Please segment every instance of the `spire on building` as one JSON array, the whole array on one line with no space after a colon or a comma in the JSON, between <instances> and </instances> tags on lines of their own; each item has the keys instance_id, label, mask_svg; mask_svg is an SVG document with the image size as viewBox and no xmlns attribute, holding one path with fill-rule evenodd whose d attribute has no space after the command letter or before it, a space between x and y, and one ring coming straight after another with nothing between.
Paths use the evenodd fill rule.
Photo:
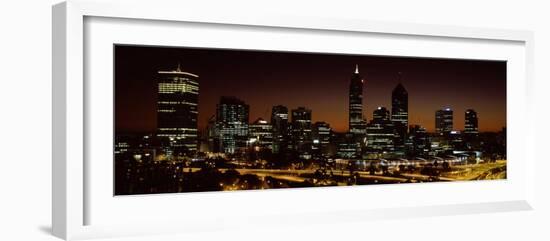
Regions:
<instances>
[{"instance_id":1,"label":"spire on building","mask_svg":"<svg viewBox=\"0 0 550 241\"><path fill-rule=\"evenodd\" d=\"M359 74L358 64L356 64L355 73L355 74Z\"/></svg>"}]
</instances>

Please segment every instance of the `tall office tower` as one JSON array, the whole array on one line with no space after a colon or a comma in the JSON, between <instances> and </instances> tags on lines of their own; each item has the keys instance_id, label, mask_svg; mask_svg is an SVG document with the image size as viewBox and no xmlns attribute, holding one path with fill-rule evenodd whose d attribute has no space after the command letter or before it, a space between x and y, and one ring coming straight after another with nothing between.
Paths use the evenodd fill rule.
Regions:
<instances>
[{"instance_id":1,"label":"tall office tower","mask_svg":"<svg viewBox=\"0 0 550 241\"><path fill-rule=\"evenodd\" d=\"M208 151L211 152L216 153L221 152L220 145L220 134L217 121L216 120L216 115L212 115L209 119L208 121L207 128Z\"/></svg>"},{"instance_id":2,"label":"tall office tower","mask_svg":"<svg viewBox=\"0 0 550 241\"><path fill-rule=\"evenodd\" d=\"M367 146L366 151L368 155L371 155L371 157L382 157L388 155L393 155L394 148L395 132L395 128L393 123L390 119L390 114L388 110L384 107L378 107L373 113L373 119L368 123L367 128Z\"/></svg>"},{"instance_id":3,"label":"tall office tower","mask_svg":"<svg viewBox=\"0 0 550 241\"><path fill-rule=\"evenodd\" d=\"M329 155L329 146L331 142L332 130L329 124L325 122L315 122L313 125L312 136L313 142L313 146L312 146L314 154L319 157L322 156L328 157Z\"/></svg>"},{"instance_id":4,"label":"tall office tower","mask_svg":"<svg viewBox=\"0 0 550 241\"><path fill-rule=\"evenodd\" d=\"M297 152L300 158L309 159L311 158L312 143L311 110L307 109L304 107L300 107L292 110L291 129L291 133L292 145L293 149Z\"/></svg>"},{"instance_id":5,"label":"tall office tower","mask_svg":"<svg viewBox=\"0 0 550 241\"><path fill-rule=\"evenodd\" d=\"M471 109L467 109L465 113L465 122L463 136L464 142L464 146L466 150L475 150L480 148L481 147L481 143L479 142L478 119L477 113L475 110Z\"/></svg>"},{"instance_id":6,"label":"tall office tower","mask_svg":"<svg viewBox=\"0 0 550 241\"><path fill-rule=\"evenodd\" d=\"M391 119L395 127L396 134L396 138L394 142L397 151L403 151L406 138L407 138L408 116L408 93L401 83L399 83L392 92L392 102Z\"/></svg>"},{"instance_id":7,"label":"tall office tower","mask_svg":"<svg viewBox=\"0 0 550 241\"><path fill-rule=\"evenodd\" d=\"M220 149L225 153L234 153L240 151L244 151L247 146L249 125L248 127L249 117L249 106L243 101L234 97L222 96L217 107L216 119L220 135Z\"/></svg>"},{"instance_id":8,"label":"tall office tower","mask_svg":"<svg viewBox=\"0 0 550 241\"><path fill-rule=\"evenodd\" d=\"M356 66L355 72L352 75L350 82L349 89L349 132L353 134L364 135L365 133L365 126L366 124L363 118L363 84L364 80L359 74L358 64Z\"/></svg>"},{"instance_id":9,"label":"tall office tower","mask_svg":"<svg viewBox=\"0 0 550 241\"><path fill-rule=\"evenodd\" d=\"M158 79L157 84L158 88L157 95L157 136L162 139L167 139L170 144L170 149L168 154L185 155L192 155L197 152L198 140L197 124L198 108L199 84L198 80L199 76L192 73L182 71L179 65L176 70L166 71L158 71L157 76Z\"/></svg>"},{"instance_id":10,"label":"tall office tower","mask_svg":"<svg viewBox=\"0 0 550 241\"><path fill-rule=\"evenodd\" d=\"M249 144L253 146L263 150L267 149L272 150L273 144L273 128L271 124L259 117L258 119L249 125Z\"/></svg>"},{"instance_id":11,"label":"tall office tower","mask_svg":"<svg viewBox=\"0 0 550 241\"><path fill-rule=\"evenodd\" d=\"M289 144L288 138L289 138L288 112L288 108L282 105L272 106L271 122L273 129L273 153L278 153L285 152Z\"/></svg>"},{"instance_id":12,"label":"tall office tower","mask_svg":"<svg viewBox=\"0 0 550 241\"><path fill-rule=\"evenodd\" d=\"M478 134L478 120L477 113L476 111L472 109L468 109L465 113L465 122L464 133L467 134Z\"/></svg>"},{"instance_id":13,"label":"tall office tower","mask_svg":"<svg viewBox=\"0 0 550 241\"><path fill-rule=\"evenodd\" d=\"M453 130L453 112L450 108L446 108L441 110L437 110L435 116L435 127L436 133L441 134L439 135L448 134Z\"/></svg>"}]
</instances>

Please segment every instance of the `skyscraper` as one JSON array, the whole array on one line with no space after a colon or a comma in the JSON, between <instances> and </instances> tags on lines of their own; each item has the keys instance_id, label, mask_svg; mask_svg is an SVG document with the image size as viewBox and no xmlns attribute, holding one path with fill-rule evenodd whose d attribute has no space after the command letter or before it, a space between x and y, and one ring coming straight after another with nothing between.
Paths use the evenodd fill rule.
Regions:
<instances>
[{"instance_id":1,"label":"skyscraper","mask_svg":"<svg viewBox=\"0 0 550 241\"><path fill-rule=\"evenodd\" d=\"M388 110L384 107L379 107L373 111L373 119L368 123L367 128L367 153L370 155L375 155L371 157L379 157L380 155L392 153L394 151L395 129L393 123L390 119L390 114Z\"/></svg>"},{"instance_id":2,"label":"skyscraper","mask_svg":"<svg viewBox=\"0 0 550 241\"><path fill-rule=\"evenodd\" d=\"M311 158L312 142L311 114L311 110L307 109L304 107L298 107L297 109L293 109L292 112L291 128L292 132L292 144L293 148L298 154L300 158L308 159Z\"/></svg>"},{"instance_id":3,"label":"skyscraper","mask_svg":"<svg viewBox=\"0 0 550 241\"><path fill-rule=\"evenodd\" d=\"M220 149L225 153L235 153L247 147L248 135L249 128L248 124L249 120L249 106L243 101L235 97L222 96L217 107L216 119L219 130L221 146Z\"/></svg>"},{"instance_id":4,"label":"skyscraper","mask_svg":"<svg viewBox=\"0 0 550 241\"><path fill-rule=\"evenodd\" d=\"M477 113L476 111L472 109L468 109L465 113L465 120L464 133L467 134L478 134L478 120Z\"/></svg>"},{"instance_id":5,"label":"skyscraper","mask_svg":"<svg viewBox=\"0 0 550 241\"><path fill-rule=\"evenodd\" d=\"M331 142L331 138L332 132L331 128L329 124L325 122L315 122L313 125L312 135L313 143L314 154L318 156L328 156L329 154L329 146Z\"/></svg>"},{"instance_id":6,"label":"skyscraper","mask_svg":"<svg viewBox=\"0 0 550 241\"><path fill-rule=\"evenodd\" d=\"M441 110L437 110L435 116L435 127L436 133L441 134L439 135L448 134L453 130L453 112L450 108L446 108Z\"/></svg>"},{"instance_id":7,"label":"skyscraper","mask_svg":"<svg viewBox=\"0 0 550 241\"><path fill-rule=\"evenodd\" d=\"M219 127L216 119L216 115L212 115L209 119L208 121L207 128L207 133L208 151L216 153L221 152L220 145L220 136Z\"/></svg>"},{"instance_id":8,"label":"skyscraper","mask_svg":"<svg viewBox=\"0 0 550 241\"><path fill-rule=\"evenodd\" d=\"M272 125L263 119L259 118L249 125L249 141L256 147L263 149L267 149L272 150L273 142L273 130Z\"/></svg>"},{"instance_id":9,"label":"skyscraper","mask_svg":"<svg viewBox=\"0 0 550 241\"><path fill-rule=\"evenodd\" d=\"M409 128L409 135L408 137L411 141L411 146L409 152L412 157L424 156L428 155L428 154L430 150L430 141L429 136L425 128L419 125L411 125Z\"/></svg>"},{"instance_id":10,"label":"skyscraper","mask_svg":"<svg viewBox=\"0 0 550 241\"><path fill-rule=\"evenodd\" d=\"M403 151L406 138L407 134L408 120L408 93L401 83L399 83L392 92L392 100L391 119L395 127L396 135L394 144L397 151Z\"/></svg>"},{"instance_id":11,"label":"skyscraper","mask_svg":"<svg viewBox=\"0 0 550 241\"><path fill-rule=\"evenodd\" d=\"M363 135L365 134L365 127L366 123L363 119L363 84L364 80L359 74L358 64L356 66L355 71L352 75L350 80L349 91L349 132L354 134Z\"/></svg>"},{"instance_id":12,"label":"skyscraper","mask_svg":"<svg viewBox=\"0 0 550 241\"><path fill-rule=\"evenodd\" d=\"M170 152L180 155L180 154L191 155L197 151L198 139L197 127L198 105L199 88L198 75L191 73L182 71L179 65L176 70L166 71L158 71L157 110L157 136L163 139L168 138L171 148Z\"/></svg>"},{"instance_id":13,"label":"skyscraper","mask_svg":"<svg viewBox=\"0 0 550 241\"><path fill-rule=\"evenodd\" d=\"M478 119L477 113L475 110L471 109L467 109L465 112L465 122L463 136L465 149L470 150L479 149L481 143L479 142Z\"/></svg>"},{"instance_id":14,"label":"skyscraper","mask_svg":"<svg viewBox=\"0 0 550 241\"><path fill-rule=\"evenodd\" d=\"M271 123L273 127L273 139L274 137L273 146L273 153L280 153L285 151L288 145L288 134L289 130L288 121L288 108L279 104L278 106L273 106L272 109L271 119Z\"/></svg>"}]
</instances>

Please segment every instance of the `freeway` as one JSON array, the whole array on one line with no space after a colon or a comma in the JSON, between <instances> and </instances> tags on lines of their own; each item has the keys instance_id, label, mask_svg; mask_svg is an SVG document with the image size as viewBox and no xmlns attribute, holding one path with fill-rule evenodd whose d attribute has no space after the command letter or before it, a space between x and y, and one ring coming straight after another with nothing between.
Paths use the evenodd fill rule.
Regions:
<instances>
[{"instance_id":1,"label":"freeway","mask_svg":"<svg viewBox=\"0 0 550 241\"><path fill-rule=\"evenodd\" d=\"M234 169L242 175L247 174L253 174L262 177L270 176L274 178L290 181L297 182L302 182L308 179L302 176L304 175L313 174L316 170L309 169L305 170L271 169L246 169L240 168L238 169ZM370 175L369 172L363 171L358 171L359 176L362 178L385 181L388 182L405 182L409 180L408 178L394 177L390 176L378 175ZM333 175L335 176L350 177L350 171L333 171ZM416 175L415 179L426 180L430 177L428 176L420 175ZM193 172L200 170L200 168L189 168L185 168L184 171L189 171L189 169ZM222 172L229 170L225 168L218 169Z\"/></svg>"},{"instance_id":2,"label":"freeway","mask_svg":"<svg viewBox=\"0 0 550 241\"><path fill-rule=\"evenodd\" d=\"M451 170L443 173L438 178L439 181L481 180L490 179L505 179L506 175L506 161L498 161L500 162L457 166L453 166ZM278 179L293 182L304 182L315 173L316 169L295 170L297 169L258 169L238 168L233 170L238 171L241 175L250 174L264 178L268 176ZM433 178L427 175L423 175L418 173L402 173L397 176L392 176L384 175L380 172L373 175L366 171L356 171L360 178L385 182L401 183L411 181L429 181ZM350 177L350 172L346 170L333 170L331 174L335 177ZM200 170L200 168L183 168L183 172L195 172ZM219 172L225 172L230 169L224 168L219 168Z\"/></svg>"}]
</instances>

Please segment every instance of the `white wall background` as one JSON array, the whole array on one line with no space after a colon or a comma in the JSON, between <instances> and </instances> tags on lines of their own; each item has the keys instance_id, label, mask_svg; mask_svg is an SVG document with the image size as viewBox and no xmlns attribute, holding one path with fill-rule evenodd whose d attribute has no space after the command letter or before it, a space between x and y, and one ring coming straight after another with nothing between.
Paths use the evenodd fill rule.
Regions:
<instances>
[{"instance_id":1,"label":"white wall background","mask_svg":"<svg viewBox=\"0 0 550 241\"><path fill-rule=\"evenodd\" d=\"M202 233L178 236L126 238L117 240L211 240L221 239L258 240L344 240L348 239L361 240L467 240L549 240L550 198L549 182L545 175L550 169L550 161L542 153L549 143L544 137L550 136L548 125L549 111L547 107L550 75L548 68L550 64L550 7L547 1L464 0L452 1L431 0L363 1L342 0L325 3L318 1L221 1L217 3L196 0L188 1L190 5L210 6L212 15L219 11L231 11L237 14L252 11L274 11L291 15L336 17L467 26L534 30L535 34L535 100L536 119L538 162L536 211L526 212L455 216L325 225L306 225L294 228L268 228L261 230L227 230L223 233ZM50 234L51 222L51 11L51 5L59 2L50 0L13 0L2 2L0 9L0 214L0 240L57 240Z\"/></svg>"}]
</instances>

